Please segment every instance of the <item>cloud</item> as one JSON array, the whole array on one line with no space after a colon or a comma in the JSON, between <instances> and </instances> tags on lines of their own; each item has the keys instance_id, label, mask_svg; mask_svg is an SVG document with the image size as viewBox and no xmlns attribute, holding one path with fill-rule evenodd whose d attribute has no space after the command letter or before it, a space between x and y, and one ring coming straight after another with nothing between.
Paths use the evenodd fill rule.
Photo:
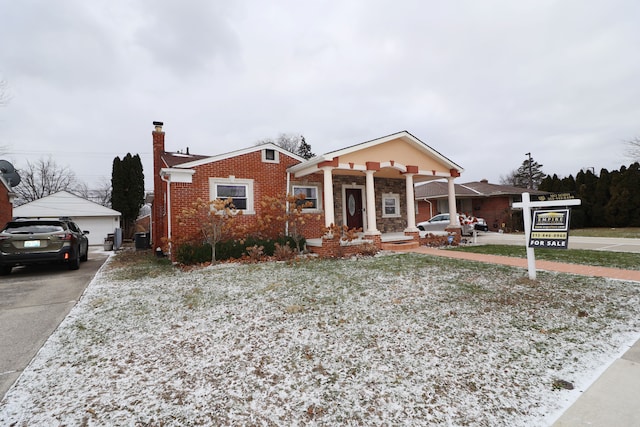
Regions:
<instances>
[{"instance_id":1,"label":"cloud","mask_svg":"<svg viewBox=\"0 0 640 427\"><path fill-rule=\"evenodd\" d=\"M167 68L181 77L201 72L213 66L216 61L235 63L239 51L239 40L231 22L237 5L232 2L193 1L177 2L168 0L156 1L145 1L136 3L141 22L134 34L135 42L148 53L159 66Z\"/></svg>"},{"instance_id":2,"label":"cloud","mask_svg":"<svg viewBox=\"0 0 640 427\"><path fill-rule=\"evenodd\" d=\"M58 163L69 166L88 181L110 175L112 159L130 152L141 154L145 171L150 172L150 136L152 120L164 120L169 150L190 147L192 153L215 154L252 145L256 140L286 132L303 133L317 154L406 129L466 169L462 180L497 179L520 165L530 151L546 172L567 175L583 167L616 168L625 162L623 142L640 134L636 121L640 114L640 57L636 52L640 41L640 3L629 0L597 2L543 0L514 2L502 0L445 2L361 0L345 2L325 0L315 2L238 0L233 2L145 0L127 2L35 1L5 2L0 20L0 43L0 79L8 80L12 95L11 103L0 110L0 145L11 145L11 157L18 163L45 153L62 153Z\"/></svg>"}]
</instances>

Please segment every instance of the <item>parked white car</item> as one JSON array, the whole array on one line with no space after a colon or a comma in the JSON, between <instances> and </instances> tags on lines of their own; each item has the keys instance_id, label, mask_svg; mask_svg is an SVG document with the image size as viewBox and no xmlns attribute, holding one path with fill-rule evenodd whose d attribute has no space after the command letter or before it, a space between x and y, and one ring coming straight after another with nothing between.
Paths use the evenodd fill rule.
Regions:
<instances>
[{"instance_id":1,"label":"parked white car","mask_svg":"<svg viewBox=\"0 0 640 427\"><path fill-rule=\"evenodd\" d=\"M444 231L450 222L450 218L449 213L442 213L444 214L439 214L426 221L421 222L417 224L418 229L424 231ZM462 234L467 235L472 234L474 229L484 231L488 231L488 227L485 220L481 218L471 217L459 213L459 221L462 228Z\"/></svg>"}]
</instances>

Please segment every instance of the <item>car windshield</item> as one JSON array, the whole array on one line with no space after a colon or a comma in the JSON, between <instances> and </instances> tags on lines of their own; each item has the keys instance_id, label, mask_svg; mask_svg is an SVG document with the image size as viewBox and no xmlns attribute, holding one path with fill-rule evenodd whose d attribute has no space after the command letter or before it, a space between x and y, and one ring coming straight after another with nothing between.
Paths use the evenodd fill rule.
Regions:
<instances>
[{"instance_id":1,"label":"car windshield","mask_svg":"<svg viewBox=\"0 0 640 427\"><path fill-rule=\"evenodd\" d=\"M61 232L65 230L63 226L59 223L27 222L11 222L13 223L8 223L4 230L2 230L3 233L14 234L27 234L50 233Z\"/></svg>"}]
</instances>

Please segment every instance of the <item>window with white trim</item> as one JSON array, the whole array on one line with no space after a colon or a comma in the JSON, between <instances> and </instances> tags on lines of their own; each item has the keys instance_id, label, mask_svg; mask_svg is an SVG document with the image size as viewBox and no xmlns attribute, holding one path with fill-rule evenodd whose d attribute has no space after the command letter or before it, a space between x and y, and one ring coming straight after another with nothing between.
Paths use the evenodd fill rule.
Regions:
<instances>
[{"instance_id":1,"label":"window with white trim","mask_svg":"<svg viewBox=\"0 0 640 427\"><path fill-rule=\"evenodd\" d=\"M262 161L266 163L279 163L279 152L276 150L267 148L262 150Z\"/></svg>"},{"instance_id":2,"label":"window with white trim","mask_svg":"<svg viewBox=\"0 0 640 427\"><path fill-rule=\"evenodd\" d=\"M232 176L228 178L210 178L210 194L211 200L220 199L224 200L231 198L234 206L237 210L241 210L246 214L254 214L253 179L237 179Z\"/></svg>"},{"instance_id":3,"label":"window with white trim","mask_svg":"<svg viewBox=\"0 0 640 427\"><path fill-rule=\"evenodd\" d=\"M391 193L386 193L382 195L382 218L399 217L400 215L400 199L399 194Z\"/></svg>"},{"instance_id":4,"label":"window with white trim","mask_svg":"<svg viewBox=\"0 0 640 427\"><path fill-rule=\"evenodd\" d=\"M297 202L299 204L304 204L311 203L311 205L303 209L303 211L314 210L319 210L319 190L317 186L301 185L293 185L292 188L293 195L296 196L300 194L304 195L304 199Z\"/></svg>"}]
</instances>

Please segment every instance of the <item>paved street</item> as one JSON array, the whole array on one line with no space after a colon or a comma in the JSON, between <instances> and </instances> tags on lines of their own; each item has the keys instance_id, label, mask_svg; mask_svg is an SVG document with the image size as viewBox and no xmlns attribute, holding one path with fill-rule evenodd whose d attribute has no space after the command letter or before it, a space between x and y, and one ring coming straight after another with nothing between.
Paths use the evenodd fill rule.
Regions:
<instances>
[{"instance_id":1,"label":"paved street","mask_svg":"<svg viewBox=\"0 0 640 427\"><path fill-rule=\"evenodd\" d=\"M640 239L609 238L573 236L569 235L569 249L579 249L600 250L618 252L627 252L640 253ZM477 237L477 244L507 244L520 245L524 246L525 242L524 234L506 234L490 232L486 233L480 232ZM474 237L466 237L471 241Z\"/></svg>"},{"instance_id":2,"label":"paved street","mask_svg":"<svg viewBox=\"0 0 640 427\"><path fill-rule=\"evenodd\" d=\"M78 271L69 271L65 265L45 265L14 268L11 275L1 277L0 283L0 398L4 395L43 344L66 316L81 296L85 289L109 255L100 248L90 248L89 260L81 265Z\"/></svg>"}]
</instances>

